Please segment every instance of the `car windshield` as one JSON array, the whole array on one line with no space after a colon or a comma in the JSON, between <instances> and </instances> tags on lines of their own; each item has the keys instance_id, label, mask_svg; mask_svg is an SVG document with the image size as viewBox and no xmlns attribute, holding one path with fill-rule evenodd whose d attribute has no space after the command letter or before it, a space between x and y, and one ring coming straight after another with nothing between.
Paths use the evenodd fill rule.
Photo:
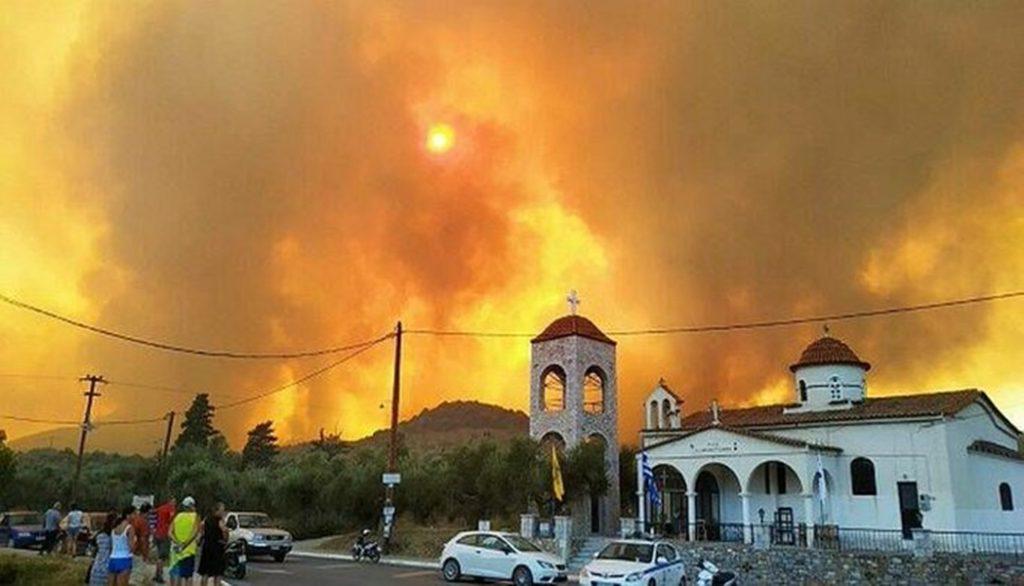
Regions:
<instances>
[{"instance_id":1,"label":"car windshield","mask_svg":"<svg viewBox=\"0 0 1024 586\"><path fill-rule=\"evenodd\" d=\"M37 513L24 513L22 514L11 514L9 517L10 521L10 525L14 526L35 525L41 525L42 521L41 516Z\"/></svg>"},{"instance_id":2,"label":"car windshield","mask_svg":"<svg viewBox=\"0 0 1024 586\"><path fill-rule=\"evenodd\" d=\"M521 552L540 552L542 550L532 542L518 535L511 534L509 535L503 535L504 539L508 541L514 548Z\"/></svg>"},{"instance_id":3,"label":"car windshield","mask_svg":"<svg viewBox=\"0 0 1024 586\"><path fill-rule=\"evenodd\" d=\"M239 526L243 528L266 528L271 526L271 521L268 515L262 514L242 514L237 515Z\"/></svg>"},{"instance_id":4,"label":"car windshield","mask_svg":"<svg viewBox=\"0 0 1024 586\"><path fill-rule=\"evenodd\" d=\"M607 546L598 554L597 559L629 561L634 562L648 562L652 559L653 546L649 544L631 543L612 543Z\"/></svg>"}]
</instances>

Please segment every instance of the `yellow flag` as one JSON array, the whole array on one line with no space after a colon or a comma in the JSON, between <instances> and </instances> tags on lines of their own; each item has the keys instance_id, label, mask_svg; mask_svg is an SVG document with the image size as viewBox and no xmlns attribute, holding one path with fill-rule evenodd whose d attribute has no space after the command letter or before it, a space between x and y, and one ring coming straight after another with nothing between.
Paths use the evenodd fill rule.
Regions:
<instances>
[{"instance_id":1,"label":"yellow flag","mask_svg":"<svg viewBox=\"0 0 1024 586\"><path fill-rule=\"evenodd\" d=\"M552 470L553 494L554 498L560 502L563 501L564 495L564 486L559 462L554 444L552 446Z\"/></svg>"}]
</instances>

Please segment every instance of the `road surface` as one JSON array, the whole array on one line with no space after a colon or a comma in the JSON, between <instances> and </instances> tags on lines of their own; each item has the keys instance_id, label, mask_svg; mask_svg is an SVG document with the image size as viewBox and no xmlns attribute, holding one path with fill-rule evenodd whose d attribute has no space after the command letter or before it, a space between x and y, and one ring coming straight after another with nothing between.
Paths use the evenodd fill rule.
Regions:
<instances>
[{"instance_id":1,"label":"road surface","mask_svg":"<svg viewBox=\"0 0 1024 586\"><path fill-rule=\"evenodd\" d=\"M291 556L282 564L260 559L251 560L248 564L248 574L245 580L229 579L225 581L233 586L255 586L270 585L311 586L325 584L360 586L426 586L438 586L444 583L437 570L359 563Z\"/></svg>"}]
</instances>

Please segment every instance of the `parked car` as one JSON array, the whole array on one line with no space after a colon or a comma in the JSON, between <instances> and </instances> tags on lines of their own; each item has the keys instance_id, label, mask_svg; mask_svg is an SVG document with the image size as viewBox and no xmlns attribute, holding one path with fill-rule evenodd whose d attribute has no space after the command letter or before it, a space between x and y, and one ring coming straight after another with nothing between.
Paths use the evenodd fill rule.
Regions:
<instances>
[{"instance_id":1,"label":"parked car","mask_svg":"<svg viewBox=\"0 0 1024 586\"><path fill-rule=\"evenodd\" d=\"M31 511L13 511L0 514L0 545L13 548L26 548L38 546L42 546L45 540L45 533L43 529L43 518L39 512Z\"/></svg>"},{"instance_id":2,"label":"parked car","mask_svg":"<svg viewBox=\"0 0 1024 586\"><path fill-rule=\"evenodd\" d=\"M685 570L683 562L674 546L667 542L643 540L618 540L610 543L595 555L594 560L587 564L580 572L580 586L675 586L685 584L686 580Z\"/></svg>"},{"instance_id":3,"label":"parked car","mask_svg":"<svg viewBox=\"0 0 1024 586\"><path fill-rule=\"evenodd\" d=\"M245 546L245 551L248 556L257 556L261 555L272 556L275 561L283 562L292 549L293 543L291 534L284 530L276 528L268 515L260 512L229 512L226 517L226 524L230 532L229 541L241 540Z\"/></svg>"},{"instance_id":4,"label":"parked car","mask_svg":"<svg viewBox=\"0 0 1024 586\"><path fill-rule=\"evenodd\" d=\"M510 580L517 586L531 586L535 584L548 584L567 581L568 577L564 560L543 550L532 542L516 534L472 531L459 533L446 543L440 558L443 578L450 583L465 578L503 580Z\"/></svg>"}]
</instances>

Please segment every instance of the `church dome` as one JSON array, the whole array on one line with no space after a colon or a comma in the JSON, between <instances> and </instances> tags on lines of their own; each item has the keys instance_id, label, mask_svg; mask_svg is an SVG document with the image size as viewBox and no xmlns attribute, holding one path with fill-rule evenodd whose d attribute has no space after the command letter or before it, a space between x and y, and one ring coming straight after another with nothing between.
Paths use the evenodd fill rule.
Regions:
<instances>
[{"instance_id":1,"label":"church dome","mask_svg":"<svg viewBox=\"0 0 1024 586\"><path fill-rule=\"evenodd\" d=\"M802 353L798 361L790 366L790 370L794 372L799 368L806 366L842 364L856 366L862 368L866 371L870 369L870 364L861 360L852 349L843 342L830 336L825 336L809 344Z\"/></svg>"},{"instance_id":2,"label":"church dome","mask_svg":"<svg viewBox=\"0 0 1024 586\"><path fill-rule=\"evenodd\" d=\"M544 329L539 335L532 339L534 343L566 337L574 335L613 345L617 343L599 329L595 324L588 319L579 315L572 314L561 317L555 320Z\"/></svg>"}]
</instances>

